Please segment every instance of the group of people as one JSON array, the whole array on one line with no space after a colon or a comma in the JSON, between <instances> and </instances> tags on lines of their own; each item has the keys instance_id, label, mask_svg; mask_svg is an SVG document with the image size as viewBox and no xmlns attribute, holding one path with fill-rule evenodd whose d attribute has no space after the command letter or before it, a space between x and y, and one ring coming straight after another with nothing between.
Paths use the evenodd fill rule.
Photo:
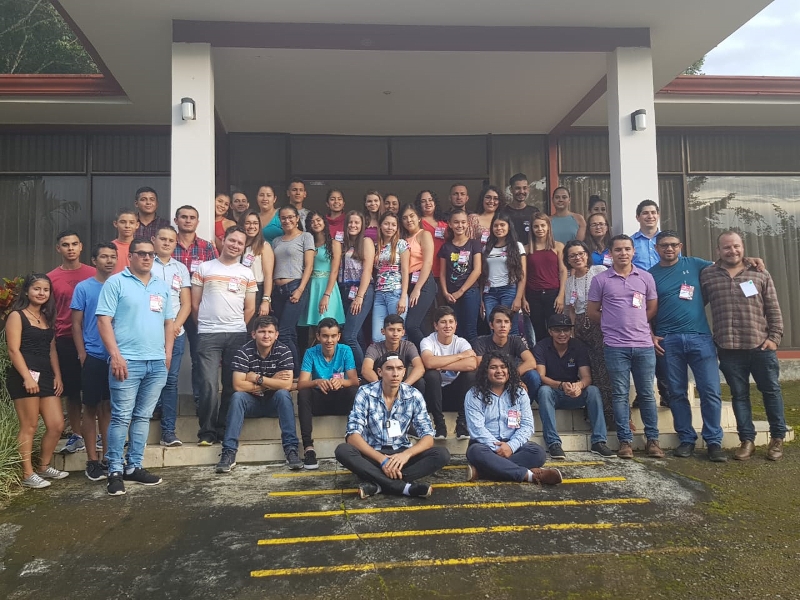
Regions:
<instances>
[{"instance_id":1,"label":"group of people","mask_svg":"<svg viewBox=\"0 0 800 600\"><path fill-rule=\"evenodd\" d=\"M157 193L150 188L138 189L133 209L120 209L114 221L118 239L92 248L92 267L80 263L81 240L73 230L59 234L56 245L63 263L48 274L30 274L6 324L11 367L6 380L19 415L25 486L37 488L67 474L48 465L64 424L58 396L65 396L73 432L64 450L87 450L87 478L106 481L109 495L125 494L124 481L156 486L162 480L141 466L151 416L159 414L163 446L176 446L177 377L186 344L189 348L200 446L222 443L218 473L235 467L239 436L246 416L277 416L289 469L316 469L312 416L349 415L346 442L337 448L336 458L364 480L363 497L382 491L427 497L431 487L413 482L446 464L450 455L432 442L449 435L443 411L456 411L455 436L468 440L469 477L558 483L560 472L542 468L546 450L529 441L533 431L531 400L537 403L550 459L565 459L554 411L585 407L591 426L591 451L604 457L615 456L606 444L608 427L616 429L621 459L633 457L629 389L633 375L649 456L662 458L653 381L657 372L681 442L674 455L690 457L697 443L687 392L687 368L692 368L701 404L704 438L711 461L728 460L721 447L719 367L729 382L741 445L733 456L744 461L755 453L748 380L751 373L762 392L770 425L769 459L780 459L786 430L775 350L782 336L782 320L772 280L759 259L745 258L741 237L732 230L719 235L717 263L681 255L681 239L675 231L659 231L659 205L647 199L636 208L640 229L632 236L610 234L605 201L593 196L587 219L570 211L570 191L560 187L553 192L554 215L549 217L528 204L528 178L518 173L509 181L510 197L493 185L482 190L476 212L467 212L467 186L453 184L445 214L432 190L422 190L413 204L401 205L396 195L367 191L362 211L348 211L339 189L327 192L327 215L304 208L305 184L297 179L288 184L288 205L278 208L273 186L259 187L255 211L241 192L216 195L214 241L196 236L200 213L189 204L176 209L174 227L158 215ZM32 439L40 413L47 427L38 470L29 461ZM306 349L302 327L311 327L317 343ZM301 440L295 430L292 390L296 390ZM703 310L710 302L714 329L713 338ZM362 336L371 312L371 345Z\"/></svg>"}]
</instances>

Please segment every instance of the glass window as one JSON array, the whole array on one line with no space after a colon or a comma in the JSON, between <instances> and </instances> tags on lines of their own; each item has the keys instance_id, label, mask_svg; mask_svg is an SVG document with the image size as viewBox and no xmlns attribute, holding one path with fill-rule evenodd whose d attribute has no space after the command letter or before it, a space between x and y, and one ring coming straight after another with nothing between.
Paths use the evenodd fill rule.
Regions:
<instances>
[{"instance_id":1,"label":"glass window","mask_svg":"<svg viewBox=\"0 0 800 600\"><path fill-rule=\"evenodd\" d=\"M800 135L793 133L785 134L773 133L751 134L718 134L704 133L695 135L687 135L686 140L689 163L689 172L693 173L774 172L797 172L800 167Z\"/></svg>"},{"instance_id":2,"label":"glass window","mask_svg":"<svg viewBox=\"0 0 800 600\"><path fill-rule=\"evenodd\" d=\"M455 176L476 175L482 178L487 174L487 155L486 136L410 136L391 138L392 160L392 174L399 176L408 175L451 175Z\"/></svg>"},{"instance_id":3,"label":"glass window","mask_svg":"<svg viewBox=\"0 0 800 600\"><path fill-rule=\"evenodd\" d=\"M92 181L92 204L91 235L92 243L112 240L117 236L112 224L118 210L123 207L132 207L134 203L135 192L139 187L148 186L156 190L158 197L158 215L172 222L172 217L170 213L170 178L166 176L93 176Z\"/></svg>"},{"instance_id":4,"label":"glass window","mask_svg":"<svg viewBox=\"0 0 800 600\"><path fill-rule=\"evenodd\" d=\"M171 157L170 135L157 135L131 134L129 135L96 135L92 137L92 170L96 173L169 173Z\"/></svg>"},{"instance_id":5,"label":"glass window","mask_svg":"<svg viewBox=\"0 0 800 600\"><path fill-rule=\"evenodd\" d=\"M287 136L280 134L229 134L230 150L230 180L233 187L244 191L248 198L252 207L256 208L256 197L259 186L266 184L276 185L275 191L282 205L285 199L286 157L286 146Z\"/></svg>"},{"instance_id":6,"label":"glass window","mask_svg":"<svg viewBox=\"0 0 800 600\"><path fill-rule=\"evenodd\" d=\"M491 159L490 182L506 192L510 198L509 178L518 173L524 173L529 179L529 194L528 203L537 207L541 210L547 202L547 155L546 136L528 135L492 135L490 139L491 147Z\"/></svg>"},{"instance_id":7,"label":"glass window","mask_svg":"<svg viewBox=\"0 0 800 600\"><path fill-rule=\"evenodd\" d=\"M389 175L388 142L386 137L297 135L291 137L291 174L312 177L332 175Z\"/></svg>"}]
</instances>

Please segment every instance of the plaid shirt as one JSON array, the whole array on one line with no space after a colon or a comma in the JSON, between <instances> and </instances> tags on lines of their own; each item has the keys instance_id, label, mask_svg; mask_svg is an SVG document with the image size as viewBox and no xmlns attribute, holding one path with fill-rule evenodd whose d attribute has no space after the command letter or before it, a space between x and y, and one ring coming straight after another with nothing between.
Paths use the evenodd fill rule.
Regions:
<instances>
[{"instance_id":1,"label":"plaid shirt","mask_svg":"<svg viewBox=\"0 0 800 600\"><path fill-rule=\"evenodd\" d=\"M346 437L355 433L359 433L371 447L377 450L389 445L395 450L412 446L406 433L412 420L419 436L435 435L423 397L414 387L401 383L397 398L393 404L391 411L387 410L383 397L382 380L359 387L352 410L348 419ZM397 420L402 433L399 437L391 438L388 434L388 422L391 419Z\"/></svg>"},{"instance_id":2,"label":"plaid shirt","mask_svg":"<svg viewBox=\"0 0 800 600\"><path fill-rule=\"evenodd\" d=\"M704 299L710 303L712 316L714 341L719 348L731 350L747 350L757 348L768 339L780 346L783 333L783 322L776 291L771 276L766 271L760 272L753 266L746 266L733 277L718 262L701 271L700 281ZM745 297L741 284L751 281L759 293L749 297Z\"/></svg>"},{"instance_id":3,"label":"plaid shirt","mask_svg":"<svg viewBox=\"0 0 800 600\"><path fill-rule=\"evenodd\" d=\"M153 220L148 225L144 225L140 223L134 236L136 238L143 238L149 240L153 237L155 237L158 230L164 227L170 227L171 223L167 220L161 217L156 214Z\"/></svg>"},{"instance_id":4,"label":"plaid shirt","mask_svg":"<svg viewBox=\"0 0 800 600\"><path fill-rule=\"evenodd\" d=\"M192 261L197 260L201 262L206 262L218 258L218 253L214 245L209 242L196 236L194 242L188 247L183 247L179 239L174 251L173 252L173 258L184 264L191 273L192 272Z\"/></svg>"}]
</instances>

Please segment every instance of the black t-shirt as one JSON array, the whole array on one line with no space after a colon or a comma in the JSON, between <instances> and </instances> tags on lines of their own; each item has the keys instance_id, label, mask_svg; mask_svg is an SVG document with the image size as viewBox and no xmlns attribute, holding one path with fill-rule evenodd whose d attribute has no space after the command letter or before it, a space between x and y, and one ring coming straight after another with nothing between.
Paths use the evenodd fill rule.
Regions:
<instances>
[{"instance_id":1,"label":"black t-shirt","mask_svg":"<svg viewBox=\"0 0 800 600\"><path fill-rule=\"evenodd\" d=\"M512 359L512 364L517 368L522 360L521 357L523 352L528 350L527 344L521 336L513 335L509 335L506 345L502 347L498 346L493 340L493 335L486 335L475 338L471 345L477 356L481 357L491 351L498 351Z\"/></svg>"},{"instance_id":2,"label":"black t-shirt","mask_svg":"<svg viewBox=\"0 0 800 600\"><path fill-rule=\"evenodd\" d=\"M535 206L525 206L524 208L518 209L507 206L502 210L508 211L518 239L523 245L527 245L532 229L532 224L534 215L540 212Z\"/></svg>"},{"instance_id":3,"label":"black t-shirt","mask_svg":"<svg viewBox=\"0 0 800 600\"><path fill-rule=\"evenodd\" d=\"M444 258L446 267L445 275L447 291L453 293L460 289L469 277L474 268L474 256L482 254L482 246L480 242L476 240L470 239L462 246L457 246L450 241L443 244L438 253L438 258ZM471 289L477 286L477 281L469 288Z\"/></svg>"},{"instance_id":4,"label":"black t-shirt","mask_svg":"<svg viewBox=\"0 0 800 600\"><path fill-rule=\"evenodd\" d=\"M537 343L534 348L533 353L538 365L544 365L546 376L551 379L572 383L580 381L579 368L585 366L591 366L588 350L582 342L573 338L569 340L567 349L563 356L560 356L554 347L552 338L548 337Z\"/></svg>"}]
</instances>

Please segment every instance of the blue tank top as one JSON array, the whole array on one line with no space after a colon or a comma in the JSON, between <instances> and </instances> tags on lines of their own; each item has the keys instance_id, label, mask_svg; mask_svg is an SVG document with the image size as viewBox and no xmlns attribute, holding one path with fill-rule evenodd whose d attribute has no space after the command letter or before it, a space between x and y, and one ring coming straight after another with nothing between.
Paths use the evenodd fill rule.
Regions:
<instances>
[{"instance_id":1,"label":"blue tank top","mask_svg":"<svg viewBox=\"0 0 800 600\"><path fill-rule=\"evenodd\" d=\"M551 227L554 239L559 242L564 243L575 239L579 228L577 220L571 215L563 217L551 216Z\"/></svg>"}]
</instances>

